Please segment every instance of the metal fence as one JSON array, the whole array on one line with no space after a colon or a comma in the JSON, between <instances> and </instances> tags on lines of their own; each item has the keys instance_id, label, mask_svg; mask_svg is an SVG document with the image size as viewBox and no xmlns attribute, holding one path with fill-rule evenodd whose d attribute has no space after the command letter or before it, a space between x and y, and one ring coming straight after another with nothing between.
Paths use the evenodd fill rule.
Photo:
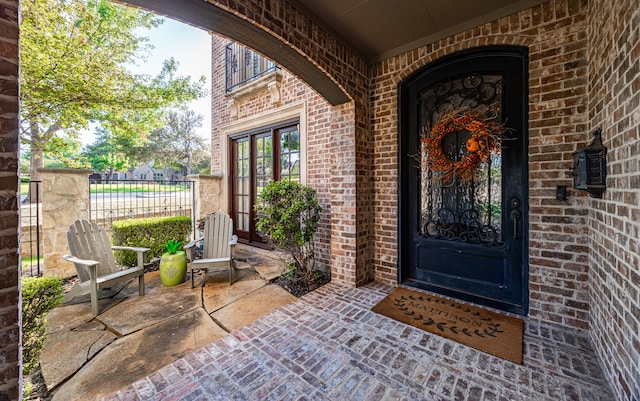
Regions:
<instances>
[{"instance_id":1,"label":"metal fence","mask_svg":"<svg viewBox=\"0 0 640 401\"><path fill-rule=\"evenodd\" d=\"M190 216L195 222L195 198L193 181L158 181L136 180L97 180L91 179L89 187L90 198L89 215L90 220L110 230L113 221L134 218L165 216Z\"/></svg>"},{"instance_id":2,"label":"metal fence","mask_svg":"<svg viewBox=\"0 0 640 401\"><path fill-rule=\"evenodd\" d=\"M28 181L28 193L21 195L20 200L21 236L21 256L22 260L21 273L24 276L41 276L42 272L41 268L42 262L42 247L41 243L42 235L42 226L41 201L40 197L42 189L42 181Z\"/></svg>"}]
</instances>

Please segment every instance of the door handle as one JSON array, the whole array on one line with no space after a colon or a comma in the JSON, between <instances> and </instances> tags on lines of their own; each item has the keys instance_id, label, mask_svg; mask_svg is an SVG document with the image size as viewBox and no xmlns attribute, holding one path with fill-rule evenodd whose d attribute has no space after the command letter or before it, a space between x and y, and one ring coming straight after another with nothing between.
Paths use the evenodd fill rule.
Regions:
<instances>
[{"instance_id":1,"label":"door handle","mask_svg":"<svg viewBox=\"0 0 640 401\"><path fill-rule=\"evenodd\" d=\"M513 221L513 238L516 239L518 238L518 221L522 218L522 214L518 209L521 205L520 201L517 197L513 197L510 201L511 211L510 215Z\"/></svg>"},{"instance_id":2,"label":"door handle","mask_svg":"<svg viewBox=\"0 0 640 401\"><path fill-rule=\"evenodd\" d=\"M518 238L518 220L520 220L521 216L521 215L520 211L514 209L514 210L511 211L511 217L513 221L514 226L513 229L513 238L516 239Z\"/></svg>"}]
</instances>

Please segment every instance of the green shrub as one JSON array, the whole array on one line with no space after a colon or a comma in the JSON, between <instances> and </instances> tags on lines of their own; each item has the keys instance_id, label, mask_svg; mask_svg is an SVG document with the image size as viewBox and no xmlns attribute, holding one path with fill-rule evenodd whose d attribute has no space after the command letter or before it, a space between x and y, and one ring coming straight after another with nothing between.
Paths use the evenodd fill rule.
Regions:
<instances>
[{"instance_id":1,"label":"green shrub","mask_svg":"<svg viewBox=\"0 0 640 401\"><path fill-rule=\"evenodd\" d=\"M184 242L188 240L190 234L192 229L191 218L187 216L177 216L175 217L159 217L114 221L112 225L111 233L113 245L151 248L146 257L145 262L149 262L152 258L161 256L165 251L164 244L171 240ZM134 252L120 251L113 252L117 263L126 266L133 266L137 264L137 257Z\"/></svg>"},{"instance_id":2,"label":"green shrub","mask_svg":"<svg viewBox=\"0 0 640 401\"><path fill-rule=\"evenodd\" d=\"M317 230L321 209L314 189L294 182L286 181L276 181L269 184L261 193L255 207L257 218L256 229L264 234L272 245L290 254L294 261L294 265L302 276L310 281L314 281L316 277L315 267L314 246L313 238Z\"/></svg>"},{"instance_id":3,"label":"green shrub","mask_svg":"<svg viewBox=\"0 0 640 401\"><path fill-rule=\"evenodd\" d=\"M41 278L31 277L21 279L22 295L22 360L23 374L28 375L39 363L41 351L44 345L47 321L46 320L48 312L62 302L62 280L48 277Z\"/></svg>"}]
</instances>

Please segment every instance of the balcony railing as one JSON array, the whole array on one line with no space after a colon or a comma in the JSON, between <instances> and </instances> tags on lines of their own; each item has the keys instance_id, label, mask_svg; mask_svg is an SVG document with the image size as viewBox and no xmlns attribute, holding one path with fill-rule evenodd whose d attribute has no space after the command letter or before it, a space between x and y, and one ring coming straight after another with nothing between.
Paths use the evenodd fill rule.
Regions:
<instances>
[{"instance_id":1,"label":"balcony railing","mask_svg":"<svg viewBox=\"0 0 640 401\"><path fill-rule=\"evenodd\" d=\"M278 68L274 62L243 46L236 43L231 43L226 46L225 56L226 90L228 93L235 87L271 71L275 71Z\"/></svg>"}]
</instances>

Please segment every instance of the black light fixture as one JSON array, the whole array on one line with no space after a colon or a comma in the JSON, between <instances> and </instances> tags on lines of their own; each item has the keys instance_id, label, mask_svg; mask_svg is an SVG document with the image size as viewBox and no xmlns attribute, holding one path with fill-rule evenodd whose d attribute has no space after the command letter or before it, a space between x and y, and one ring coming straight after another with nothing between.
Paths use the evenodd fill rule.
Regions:
<instances>
[{"instance_id":1,"label":"black light fixture","mask_svg":"<svg viewBox=\"0 0 640 401\"><path fill-rule=\"evenodd\" d=\"M576 189L583 190L589 193L591 197L597 198L601 198L603 193L606 188L606 153L607 149L602 145L601 129L598 129L593 132L594 139L587 147L573 152L573 177L574 181L573 186Z\"/></svg>"}]
</instances>

